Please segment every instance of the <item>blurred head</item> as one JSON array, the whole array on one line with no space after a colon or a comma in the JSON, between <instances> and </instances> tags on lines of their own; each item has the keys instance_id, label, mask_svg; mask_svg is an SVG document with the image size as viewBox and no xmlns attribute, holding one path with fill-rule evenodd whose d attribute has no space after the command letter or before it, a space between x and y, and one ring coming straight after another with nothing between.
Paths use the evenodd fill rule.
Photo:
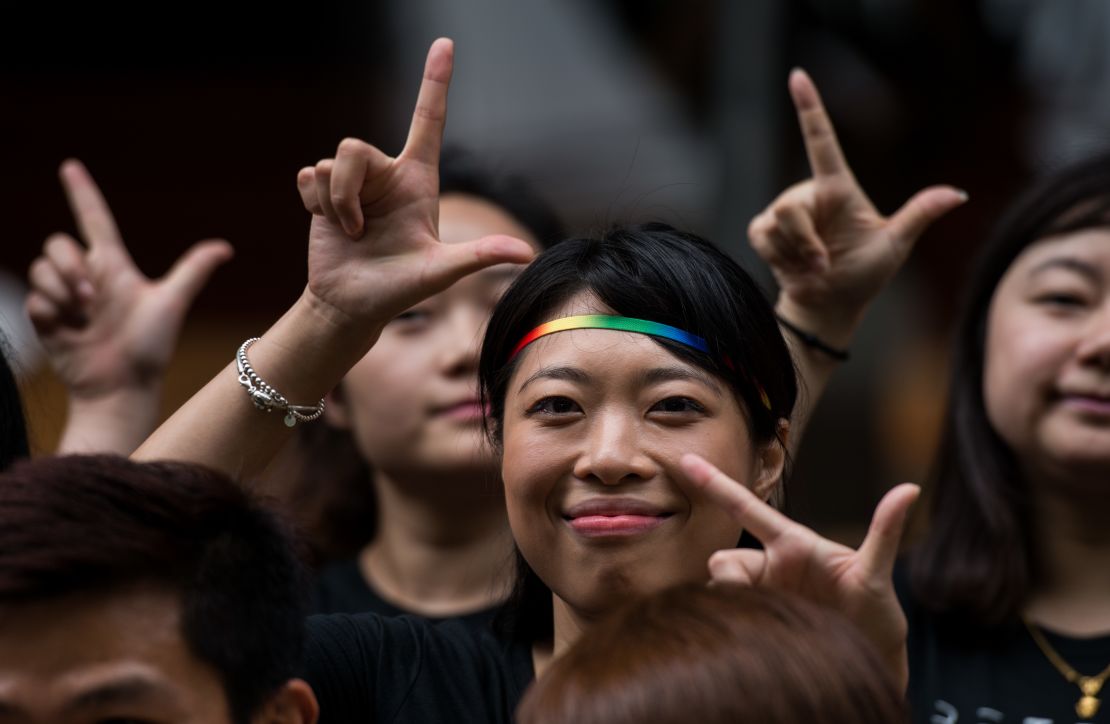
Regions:
<instances>
[{"instance_id":1,"label":"blurred head","mask_svg":"<svg viewBox=\"0 0 1110 724\"><path fill-rule=\"evenodd\" d=\"M705 581L710 553L736 545L742 530L723 509L690 486L678 466L682 453L697 452L766 498L780 483L785 457L783 439L796 394L795 371L770 306L752 279L732 260L704 240L658 223L560 243L534 260L503 297L490 322L482 353L480 375L491 435L502 453L502 473L510 522L517 545L531 569L562 600L579 612L603 612L632 595L641 595L681 581ZM668 339L609 329L577 329L541 337L510 359L516 343L541 323L581 314L619 315L670 325L706 340L707 353ZM770 409L761 401L761 387L770 399Z\"/></svg>"},{"instance_id":2,"label":"blurred head","mask_svg":"<svg viewBox=\"0 0 1110 724\"><path fill-rule=\"evenodd\" d=\"M19 388L9 362L10 356L6 338L0 333L0 470L4 469L17 459L27 457L29 453L28 437Z\"/></svg>"},{"instance_id":3,"label":"blurred head","mask_svg":"<svg viewBox=\"0 0 1110 724\"><path fill-rule=\"evenodd\" d=\"M316 702L306 684L293 678L302 651L305 579L286 528L223 475L202 468L173 463L141 464L114 457L71 456L19 462L0 475L0 635L0 716L6 723L134 721L185 722L314 722Z\"/></svg>"},{"instance_id":4,"label":"blurred head","mask_svg":"<svg viewBox=\"0 0 1110 724\"><path fill-rule=\"evenodd\" d=\"M868 642L842 617L803 599L780 593L741 587L686 584L630 603L591 629L589 636L582 637L531 686L517 711L519 724L630 724L649 721L658 724L761 722L772 724L821 721L831 724L891 724L908 721L901 695Z\"/></svg>"},{"instance_id":5,"label":"blurred head","mask_svg":"<svg viewBox=\"0 0 1110 724\"><path fill-rule=\"evenodd\" d=\"M323 484L335 513L324 526L336 530L351 530L361 544L370 539L373 517L369 494L370 467L399 480L444 482L441 494L473 496L477 480L485 491L496 481L496 464L481 433L482 410L478 403L476 372L482 333L496 302L520 269L507 265L475 273L404 313L388 324L372 350L350 371L339 388L330 395L324 425L302 427L308 460L304 487L318 492ZM440 172L440 239L445 243L460 243L495 234L508 234L525 240L540 249L559 240L563 233L557 217L518 176L492 174L461 149L447 149L442 156ZM500 505L498 496L490 496L491 503Z\"/></svg>"},{"instance_id":6,"label":"blurred head","mask_svg":"<svg viewBox=\"0 0 1110 724\"><path fill-rule=\"evenodd\" d=\"M1021 198L999 224L978 265L957 333L949 405L935 469L934 515L929 538L915 560L915 581L925 602L938 609L964 609L989 622L1015 621L1037 574L1031 550L1032 514L1029 504L1033 480L1079 502L1105 495L1105 482L1110 474L1110 157L1101 157L1062 171Z\"/></svg>"}]
</instances>

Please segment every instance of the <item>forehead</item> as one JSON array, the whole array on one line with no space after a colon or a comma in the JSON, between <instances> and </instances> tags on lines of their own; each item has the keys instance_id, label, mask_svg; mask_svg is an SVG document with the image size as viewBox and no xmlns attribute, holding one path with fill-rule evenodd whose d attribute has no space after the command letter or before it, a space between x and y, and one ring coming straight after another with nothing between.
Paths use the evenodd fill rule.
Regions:
<instances>
[{"instance_id":1,"label":"forehead","mask_svg":"<svg viewBox=\"0 0 1110 724\"><path fill-rule=\"evenodd\" d=\"M1059 258L1070 257L1092 264L1102 266L1110 265L1110 228L1096 227L1050 236L1031 244L1017 257L1004 277L1003 281L1029 274L1044 264Z\"/></svg>"},{"instance_id":2,"label":"forehead","mask_svg":"<svg viewBox=\"0 0 1110 724\"><path fill-rule=\"evenodd\" d=\"M141 588L91 594L79 594L0 608L0 714L5 708L31 710L46 702L58 709L83 702L94 704L107 692L155 701L169 713L187 711L190 700L201 698L215 704L216 711L227 703L217 673L192 654L181 631L180 604L175 593Z\"/></svg>"},{"instance_id":3,"label":"forehead","mask_svg":"<svg viewBox=\"0 0 1110 724\"><path fill-rule=\"evenodd\" d=\"M439 211L439 229L441 242L450 243L460 243L495 234L505 234L524 240L537 250L541 248L533 234L507 211L489 200L473 195L457 193L448 193L441 196Z\"/></svg>"}]
</instances>

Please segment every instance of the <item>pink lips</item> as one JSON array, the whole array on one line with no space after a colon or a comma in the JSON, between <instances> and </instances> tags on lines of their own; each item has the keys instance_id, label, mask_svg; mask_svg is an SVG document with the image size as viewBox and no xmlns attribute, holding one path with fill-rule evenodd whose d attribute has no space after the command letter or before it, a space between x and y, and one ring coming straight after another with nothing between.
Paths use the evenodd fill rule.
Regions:
<instances>
[{"instance_id":1,"label":"pink lips","mask_svg":"<svg viewBox=\"0 0 1110 724\"><path fill-rule=\"evenodd\" d=\"M653 530L661 525L670 517L671 513L645 501L629 498L594 498L572 506L563 516L573 531L586 538L623 537L639 535Z\"/></svg>"},{"instance_id":2,"label":"pink lips","mask_svg":"<svg viewBox=\"0 0 1110 724\"><path fill-rule=\"evenodd\" d=\"M437 415L442 416L455 421L468 422L481 421L484 411L482 405L476 400L466 400L461 402L441 408L437 411Z\"/></svg>"},{"instance_id":3,"label":"pink lips","mask_svg":"<svg viewBox=\"0 0 1110 724\"><path fill-rule=\"evenodd\" d=\"M1101 396L1078 394L1064 394L1061 401L1067 407L1086 415L1098 417L1110 418L1110 398Z\"/></svg>"}]
</instances>

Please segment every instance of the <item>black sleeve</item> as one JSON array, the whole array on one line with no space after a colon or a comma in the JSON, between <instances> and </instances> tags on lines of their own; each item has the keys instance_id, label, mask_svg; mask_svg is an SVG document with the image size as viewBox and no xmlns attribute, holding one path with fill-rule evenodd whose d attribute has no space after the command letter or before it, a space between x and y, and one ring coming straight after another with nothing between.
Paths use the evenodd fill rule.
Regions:
<instances>
[{"instance_id":1,"label":"black sleeve","mask_svg":"<svg viewBox=\"0 0 1110 724\"><path fill-rule=\"evenodd\" d=\"M320 724L387 722L403 707L411 692L422 663L428 624L421 620L407 617L387 618L372 614L348 615L311 616L307 623L307 638L303 675L314 691L320 706Z\"/></svg>"}]
</instances>

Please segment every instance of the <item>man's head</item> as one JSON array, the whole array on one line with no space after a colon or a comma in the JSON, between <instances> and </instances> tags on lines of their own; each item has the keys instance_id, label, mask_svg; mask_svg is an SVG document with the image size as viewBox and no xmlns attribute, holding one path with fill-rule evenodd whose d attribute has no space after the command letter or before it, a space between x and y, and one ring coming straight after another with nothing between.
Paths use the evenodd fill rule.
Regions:
<instances>
[{"instance_id":1,"label":"man's head","mask_svg":"<svg viewBox=\"0 0 1110 724\"><path fill-rule=\"evenodd\" d=\"M137 463L109 456L72 456L20 462L0 475L0 723L85 722L112 720L175 722L302 722L316 719L316 702L306 684L293 678L303 646L304 578L291 538L279 519L221 474L199 467L173 463Z\"/></svg>"}]
</instances>

